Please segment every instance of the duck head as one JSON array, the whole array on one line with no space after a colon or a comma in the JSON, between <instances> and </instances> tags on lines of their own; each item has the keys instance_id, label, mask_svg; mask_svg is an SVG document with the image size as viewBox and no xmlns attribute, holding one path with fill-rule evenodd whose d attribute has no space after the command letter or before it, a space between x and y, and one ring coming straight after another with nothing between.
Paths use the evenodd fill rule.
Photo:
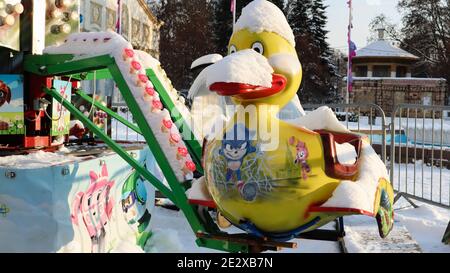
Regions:
<instances>
[{"instance_id":1,"label":"duck head","mask_svg":"<svg viewBox=\"0 0 450 273\"><path fill-rule=\"evenodd\" d=\"M264 0L255 0L243 9L242 15L236 23L235 30L229 42L228 51L229 55L222 60L211 66L208 78L209 89L223 96L231 96L236 104L268 104L284 106L293 98L299 89L302 78L302 68L295 49L295 41L293 33L282 11L276 5Z\"/></svg>"}]
</instances>

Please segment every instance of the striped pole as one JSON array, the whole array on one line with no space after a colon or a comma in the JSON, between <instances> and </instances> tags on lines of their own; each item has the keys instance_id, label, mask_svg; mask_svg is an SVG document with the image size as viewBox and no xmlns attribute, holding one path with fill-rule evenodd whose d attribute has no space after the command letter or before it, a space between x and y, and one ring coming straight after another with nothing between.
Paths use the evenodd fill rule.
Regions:
<instances>
[{"instance_id":1,"label":"striped pole","mask_svg":"<svg viewBox=\"0 0 450 273\"><path fill-rule=\"evenodd\" d=\"M236 1L238 0L231 0L231 11L233 15L233 32L234 32L236 21L236 3L237 5Z\"/></svg>"},{"instance_id":2,"label":"striped pole","mask_svg":"<svg viewBox=\"0 0 450 273\"><path fill-rule=\"evenodd\" d=\"M353 84L352 65L352 58L354 55L354 49L353 44L351 40L351 31L353 27L352 23L353 19L352 10L352 0L347 1L349 8L349 15L348 36L348 57L347 72L348 70L347 79L347 89L346 96L345 100L346 104L349 104L350 94L352 91Z\"/></svg>"}]
</instances>

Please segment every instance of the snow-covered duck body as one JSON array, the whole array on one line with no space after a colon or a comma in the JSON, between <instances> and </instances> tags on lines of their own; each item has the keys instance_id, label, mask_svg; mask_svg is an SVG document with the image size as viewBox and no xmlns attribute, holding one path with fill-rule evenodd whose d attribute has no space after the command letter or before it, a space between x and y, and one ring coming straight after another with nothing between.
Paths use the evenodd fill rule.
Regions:
<instances>
[{"instance_id":1,"label":"snow-covered duck body","mask_svg":"<svg viewBox=\"0 0 450 273\"><path fill-rule=\"evenodd\" d=\"M282 12L273 4L264 0L255 0L245 7L237 24L229 45L230 55L207 69L207 84L212 91L224 96L231 96L237 106L235 115L222 130L218 130L205 147L204 163L208 190L222 215L235 225L255 235L275 238L281 240L288 240L301 233L313 230L343 215L364 214L375 216L380 209L380 198L385 203L383 218L384 223L382 236L386 236L392 227L392 190L386 180L387 174L381 161L369 145L355 146L360 153L360 163L366 163L360 170L374 166L382 170L374 173L369 171L367 175L356 172L330 175L327 155L334 146L329 148L324 138L331 135L326 132L312 131L321 129L335 132L339 138L361 141L360 137L353 135L338 122L333 112L327 106L300 118L295 125L281 120L276 116L294 97L301 83L302 71L295 49L293 34Z\"/></svg>"}]
</instances>

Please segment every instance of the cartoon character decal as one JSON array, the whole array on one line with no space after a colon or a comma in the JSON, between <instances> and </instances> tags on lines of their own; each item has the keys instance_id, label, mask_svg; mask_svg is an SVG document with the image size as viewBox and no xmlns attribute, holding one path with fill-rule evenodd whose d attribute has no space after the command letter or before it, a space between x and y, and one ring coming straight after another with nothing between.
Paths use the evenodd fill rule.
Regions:
<instances>
[{"instance_id":1,"label":"cartoon character decal","mask_svg":"<svg viewBox=\"0 0 450 273\"><path fill-rule=\"evenodd\" d=\"M154 207L154 190L150 189L151 185L147 182L134 170L122 186L122 197L121 201L122 207L122 211L124 212L125 218L128 224L137 228L138 235L137 238L137 244L143 249L152 235L151 229L150 228L151 212Z\"/></svg>"},{"instance_id":2,"label":"cartoon character decal","mask_svg":"<svg viewBox=\"0 0 450 273\"><path fill-rule=\"evenodd\" d=\"M111 190L115 182L109 180L108 170L106 165L103 165L101 172L98 176L94 171L90 171L90 184L88 188L85 192L78 192L72 205L71 219L73 224L79 225L79 214L81 214L81 218L91 239L91 253L95 252L100 253L105 252L105 238L106 232L105 227L111 218L112 210L114 205L114 201L111 195Z\"/></svg>"},{"instance_id":3,"label":"cartoon character decal","mask_svg":"<svg viewBox=\"0 0 450 273\"><path fill-rule=\"evenodd\" d=\"M1 216L6 217L9 212L10 212L10 208L6 206L8 205L5 204L0 204L0 215L3 215Z\"/></svg>"},{"instance_id":4,"label":"cartoon character decal","mask_svg":"<svg viewBox=\"0 0 450 273\"><path fill-rule=\"evenodd\" d=\"M0 107L1 107L6 103L10 103L11 101L11 90L7 84L2 81L0 81Z\"/></svg>"},{"instance_id":5,"label":"cartoon character decal","mask_svg":"<svg viewBox=\"0 0 450 273\"><path fill-rule=\"evenodd\" d=\"M66 108L61 105L63 104L58 103L56 104L57 112L57 117L58 115L57 124L57 129L59 132L63 132L67 126L65 117L67 113L68 112ZM66 100L68 99L68 95L66 91L67 86L65 87L61 87L60 92L61 97L62 97Z\"/></svg>"},{"instance_id":6,"label":"cartoon character decal","mask_svg":"<svg viewBox=\"0 0 450 273\"><path fill-rule=\"evenodd\" d=\"M226 160L226 182L230 182L234 175L236 178L236 185L243 198L248 201L254 201L256 198L258 187L255 182L243 181L241 171L244 160L249 154L255 153L258 150L253 146L251 138L252 133L243 124L235 124L231 130L225 133L222 142L222 146L219 152Z\"/></svg>"},{"instance_id":7,"label":"cartoon character decal","mask_svg":"<svg viewBox=\"0 0 450 273\"><path fill-rule=\"evenodd\" d=\"M294 163L300 166L301 166L303 180L307 180L308 179L308 175L311 171L311 169L308 163L307 164L307 160L309 156L309 152L307 148L305 143L301 141L296 139L295 137L291 137L289 141L289 144L296 147L296 157Z\"/></svg>"}]
</instances>

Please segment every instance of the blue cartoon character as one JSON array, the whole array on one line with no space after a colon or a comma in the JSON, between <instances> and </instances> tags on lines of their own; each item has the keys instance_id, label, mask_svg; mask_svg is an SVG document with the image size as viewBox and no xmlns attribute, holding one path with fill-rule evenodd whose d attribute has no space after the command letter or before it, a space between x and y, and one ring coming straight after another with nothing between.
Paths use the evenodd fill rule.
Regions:
<instances>
[{"instance_id":1,"label":"blue cartoon character","mask_svg":"<svg viewBox=\"0 0 450 273\"><path fill-rule=\"evenodd\" d=\"M122 207L127 223L137 229L137 243L143 250L152 235L152 232L150 227L151 213L154 207L154 203L155 191L135 170L125 182L122 189Z\"/></svg>"},{"instance_id":2,"label":"blue cartoon character","mask_svg":"<svg viewBox=\"0 0 450 273\"><path fill-rule=\"evenodd\" d=\"M244 182L242 179L241 168L246 156L257 151L256 147L252 146L252 134L243 124L235 124L231 130L225 133L222 142L222 146L219 153L224 156L227 163L226 182L230 182L233 176L235 176L237 180L237 187L244 199L248 201L254 201L257 194L257 184L253 182Z\"/></svg>"}]
</instances>

